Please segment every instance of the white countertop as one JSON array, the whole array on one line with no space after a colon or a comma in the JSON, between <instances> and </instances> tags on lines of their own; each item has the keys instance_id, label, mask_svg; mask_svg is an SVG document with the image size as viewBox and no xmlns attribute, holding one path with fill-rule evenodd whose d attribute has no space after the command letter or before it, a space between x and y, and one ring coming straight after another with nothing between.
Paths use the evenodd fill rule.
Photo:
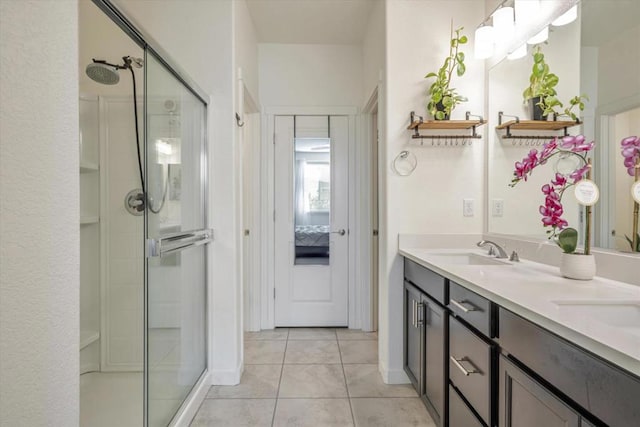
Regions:
<instances>
[{"instance_id":1,"label":"white countertop","mask_svg":"<svg viewBox=\"0 0 640 427\"><path fill-rule=\"evenodd\" d=\"M400 254L433 271L491 300L501 306L519 315L640 377L640 324L629 323L640 316L640 287L633 285L597 277L590 281L582 281L567 279L560 276L558 268L525 260L517 263L506 261L509 265L461 265L446 263L442 257L432 257L436 254L460 254L472 253L487 257L486 251L461 249L438 249L408 248L401 245L399 249Z\"/></svg>"}]
</instances>

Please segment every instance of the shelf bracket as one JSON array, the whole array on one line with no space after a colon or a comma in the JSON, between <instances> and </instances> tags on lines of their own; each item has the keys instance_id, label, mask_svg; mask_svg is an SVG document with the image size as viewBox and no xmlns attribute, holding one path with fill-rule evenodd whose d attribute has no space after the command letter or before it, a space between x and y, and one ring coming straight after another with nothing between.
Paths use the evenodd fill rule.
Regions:
<instances>
[{"instance_id":1,"label":"shelf bracket","mask_svg":"<svg viewBox=\"0 0 640 427\"><path fill-rule=\"evenodd\" d=\"M478 119L480 123L484 123L483 117L480 115L470 114L472 113L468 110L465 114L465 120L469 121L471 117L474 117ZM472 138L479 138L481 137L477 135L476 129L476 125L472 125Z\"/></svg>"},{"instance_id":2,"label":"shelf bracket","mask_svg":"<svg viewBox=\"0 0 640 427\"><path fill-rule=\"evenodd\" d=\"M410 123L412 124L416 122L416 121L419 123L423 123L423 117L421 116L416 115L414 111L411 111L410 116ZM414 133L413 137L415 138L420 136L420 135L418 127L417 125L414 129ZM417 117L420 120L416 120Z\"/></svg>"},{"instance_id":3,"label":"shelf bracket","mask_svg":"<svg viewBox=\"0 0 640 427\"><path fill-rule=\"evenodd\" d=\"M505 114L501 111L499 111L498 115L499 117L498 124L502 126L503 117L507 117L514 118L516 123L520 123L520 119L518 116ZM507 125L506 131L506 135L502 137L505 138L510 138L514 137L511 133L511 127Z\"/></svg>"}]
</instances>

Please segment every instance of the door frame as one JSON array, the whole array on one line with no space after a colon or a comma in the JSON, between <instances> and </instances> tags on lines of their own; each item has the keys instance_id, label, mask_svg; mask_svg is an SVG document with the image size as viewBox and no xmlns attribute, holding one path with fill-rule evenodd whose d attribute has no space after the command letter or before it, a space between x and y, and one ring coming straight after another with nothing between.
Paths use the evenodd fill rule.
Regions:
<instances>
[{"instance_id":1,"label":"door frame","mask_svg":"<svg viewBox=\"0 0 640 427\"><path fill-rule=\"evenodd\" d=\"M238 234L239 238L238 249L238 256L241 261L238 275L242 290L242 312L243 329L249 331L259 331L261 326L260 314L261 310L261 260L262 256L261 245L262 232L261 227L261 164L262 151L261 136L261 118L260 109L244 80L242 67L237 69L237 113L236 124L237 140L240 147L240 170L238 176L238 185L241 190L241 194L237 201L238 209L242 217L239 223ZM251 164L246 163L242 153L246 143L250 144L253 149ZM244 170L247 166L252 168L252 181L245 186L245 175ZM243 191L247 188L251 190L250 201L251 207L245 206L245 196ZM245 253L245 239L250 239L250 253ZM246 208L250 208L250 218L246 218ZM245 235L245 229L249 230L249 236ZM245 130L250 129L248 137Z\"/></svg>"},{"instance_id":2,"label":"door frame","mask_svg":"<svg viewBox=\"0 0 640 427\"><path fill-rule=\"evenodd\" d=\"M365 331L376 331L378 327L378 299L379 273L375 282L374 279L373 267L379 272L380 244L379 236L380 222L379 208L380 204L379 189L378 183L378 259L373 261L374 251L372 241L374 226L371 213L372 205L371 195L373 190L373 161L374 149L377 153L377 169L376 174L379 182L380 170L379 136L380 132L379 119L379 84L373 90L368 100L363 108L361 124L362 139L358 147L359 151L357 155L360 163L358 195L360 193L359 213L360 239L359 266L362 297L361 306L362 313L361 318L361 329ZM375 129L378 135L373 135Z\"/></svg>"},{"instance_id":3,"label":"door frame","mask_svg":"<svg viewBox=\"0 0 640 427\"><path fill-rule=\"evenodd\" d=\"M356 162L357 155L356 147L360 145L356 136L361 122L358 116L358 108L354 106L323 106L319 107L301 106L264 107L261 122L262 129L261 184L260 192L263 196L263 202L261 206L262 228L264 237L261 242L263 256L261 278L262 287L261 310L261 329L273 329L275 325L275 256L274 252L275 232L275 175L274 171L275 161L274 139L275 135L275 116L284 115L337 115L349 117L349 169L348 176L349 194L358 194L356 184L358 180L358 172L361 168L360 162ZM355 283L360 283L358 279L361 275L356 260L356 255L360 252L361 242L358 226L359 218L358 202L355 197L349 197L349 215L348 226L350 231L348 235L349 257L348 292L348 327L352 329L361 329L361 311L360 307L362 288Z\"/></svg>"}]
</instances>

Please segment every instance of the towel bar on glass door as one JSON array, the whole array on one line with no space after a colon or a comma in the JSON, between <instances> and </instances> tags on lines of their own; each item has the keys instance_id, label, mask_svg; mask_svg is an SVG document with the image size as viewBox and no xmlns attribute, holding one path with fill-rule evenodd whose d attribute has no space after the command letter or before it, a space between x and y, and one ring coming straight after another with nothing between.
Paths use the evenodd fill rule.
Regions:
<instances>
[{"instance_id":1,"label":"towel bar on glass door","mask_svg":"<svg viewBox=\"0 0 640 427\"><path fill-rule=\"evenodd\" d=\"M185 231L176 233L168 234L162 237L153 239L153 238L147 239L147 257L161 257L165 255L183 250L188 248L205 244L211 242L213 239L213 229L201 229L199 230Z\"/></svg>"}]
</instances>

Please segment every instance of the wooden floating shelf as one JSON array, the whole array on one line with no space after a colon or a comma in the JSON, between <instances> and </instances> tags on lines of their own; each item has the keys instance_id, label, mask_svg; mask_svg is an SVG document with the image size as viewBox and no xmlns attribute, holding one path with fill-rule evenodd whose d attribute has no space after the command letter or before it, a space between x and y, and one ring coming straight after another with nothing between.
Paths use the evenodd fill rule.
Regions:
<instances>
[{"instance_id":1,"label":"wooden floating shelf","mask_svg":"<svg viewBox=\"0 0 640 427\"><path fill-rule=\"evenodd\" d=\"M539 130L556 131L565 129L580 124L579 122L573 121L540 121L530 120L520 121L512 120L496 126L496 129L526 130Z\"/></svg>"},{"instance_id":2,"label":"wooden floating shelf","mask_svg":"<svg viewBox=\"0 0 640 427\"><path fill-rule=\"evenodd\" d=\"M444 130L448 129L452 130L471 129L477 126L481 126L487 122L483 120L430 120L421 122L419 121L415 121L410 124L407 129L413 130L418 129L433 129Z\"/></svg>"}]
</instances>

